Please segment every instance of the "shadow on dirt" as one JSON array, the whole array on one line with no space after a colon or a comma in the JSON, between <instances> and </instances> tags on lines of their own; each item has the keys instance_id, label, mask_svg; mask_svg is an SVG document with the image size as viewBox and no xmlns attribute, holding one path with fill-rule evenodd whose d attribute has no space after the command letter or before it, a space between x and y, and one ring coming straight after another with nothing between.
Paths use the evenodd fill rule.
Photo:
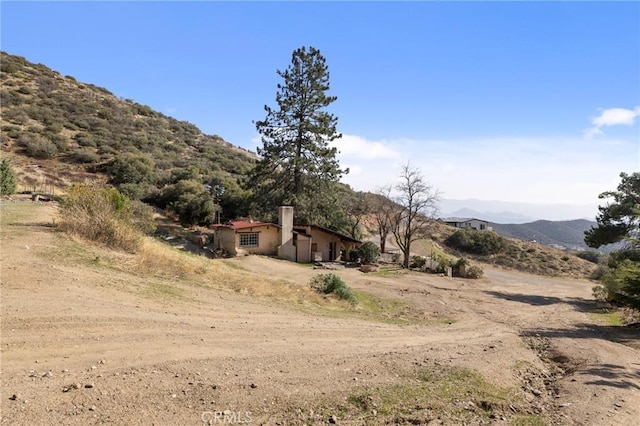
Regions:
<instances>
[{"instance_id":1,"label":"shadow on dirt","mask_svg":"<svg viewBox=\"0 0 640 426\"><path fill-rule=\"evenodd\" d=\"M509 301L523 303L535 306L546 306L556 304L566 304L574 306L578 310L582 312L594 312L598 309L603 307L604 305L596 301L582 298L561 298L549 296L509 293L494 291L484 291L484 293L494 297Z\"/></svg>"},{"instance_id":2,"label":"shadow on dirt","mask_svg":"<svg viewBox=\"0 0 640 426\"><path fill-rule=\"evenodd\" d=\"M530 329L523 332L522 335L527 336L534 336L545 337L550 339L559 338L596 339L601 339L618 343L624 344L631 347L640 348L640 330L622 326L610 326L587 323L581 323L572 328L550 329Z\"/></svg>"},{"instance_id":3,"label":"shadow on dirt","mask_svg":"<svg viewBox=\"0 0 640 426\"><path fill-rule=\"evenodd\" d=\"M633 389L640 390L640 386L636 383L640 382L640 370L635 370L635 372L630 372L622 366L611 364L600 364L580 371L579 375L595 376L601 378L586 382L586 384L614 387L622 389Z\"/></svg>"}]
</instances>

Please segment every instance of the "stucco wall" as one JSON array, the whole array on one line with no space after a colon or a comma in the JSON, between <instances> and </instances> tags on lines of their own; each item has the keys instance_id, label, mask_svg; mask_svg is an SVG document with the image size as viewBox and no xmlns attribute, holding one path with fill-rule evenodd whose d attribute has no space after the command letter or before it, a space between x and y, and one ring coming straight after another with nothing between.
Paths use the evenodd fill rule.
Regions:
<instances>
[{"instance_id":1,"label":"stucco wall","mask_svg":"<svg viewBox=\"0 0 640 426\"><path fill-rule=\"evenodd\" d=\"M278 228L275 226L261 226L259 227L242 229L237 231L235 237L235 247L237 247L237 251L241 251L250 254L256 254L273 255L277 254L278 239L279 235ZM259 246L255 247L240 247L240 233L252 233L254 232L260 233L258 239Z\"/></svg>"},{"instance_id":2,"label":"stucco wall","mask_svg":"<svg viewBox=\"0 0 640 426\"><path fill-rule=\"evenodd\" d=\"M317 244L317 251L322 253L322 261L332 261L339 260L340 256L340 251L344 248L340 242L339 238L332 235L316 229L311 228L310 233L313 243ZM336 253L334 253L333 259L330 259L330 252L329 245L332 241L336 243Z\"/></svg>"},{"instance_id":3,"label":"stucco wall","mask_svg":"<svg viewBox=\"0 0 640 426\"><path fill-rule=\"evenodd\" d=\"M229 228L219 228L214 237L218 240L214 242L214 247L221 248L232 255L241 254L254 254L275 255L277 251L278 236L279 232L277 226L256 226L258 227L241 229L237 231ZM259 233L258 242L260 246L254 247L240 247L240 233L251 233L253 232Z\"/></svg>"},{"instance_id":4,"label":"stucco wall","mask_svg":"<svg viewBox=\"0 0 640 426\"><path fill-rule=\"evenodd\" d=\"M234 230L227 228L217 228L214 238L214 247L223 249L226 252L235 255L236 253L236 235Z\"/></svg>"},{"instance_id":5,"label":"stucco wall","mask_svg":"<svg viewBox=\"0 0 640 426\"><path fill-rule=\"evenodd\" d=\"M311 262L311 239L303 235L298 235L296 243L297 255L297 262L302 263L307 263Z\"/></svg>"}]
</instances>

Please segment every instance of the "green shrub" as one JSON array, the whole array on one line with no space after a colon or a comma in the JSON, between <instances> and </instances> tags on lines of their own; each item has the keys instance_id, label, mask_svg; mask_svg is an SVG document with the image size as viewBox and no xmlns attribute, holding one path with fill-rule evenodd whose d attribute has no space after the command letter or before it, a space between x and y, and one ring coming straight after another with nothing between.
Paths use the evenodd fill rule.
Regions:
<instances>
[{"instance_id":1,"label":"green shrub","mask_svg":"<svg viewBox=\"0 0 640 426\"><path fill-rule=\"evenodd\" d=\"M468 260L464 258L459 258L456 262L452 264L452 270L453 276L456 276L473 279L480 279L483 275L483 271L480 267L476 266L472 266Z\"/></svg>"},{"instance_id":2,"label":"green shrub","mask_svg":"<svg viewBox=\"0 0 640 426\"><path fill-rule=\"evenodd\" d=\"M145 155L135 154L124 154L117 157L111 167L111 183L116 185L123 184L131 184L150 183L155 181L155 165L153 159Z\"/></svg>"},{"instance_id":3,"label":"green shrub","mask_svg":"<svg viewBox=\"0 0 640 426\"><path fill-rule=\"evenodd\" d=\"M177 214L180 220L183 225L189 225L211 223L214 219L218 209L211 194L205 190L203 186L200 182L192 180L184 180L175 184L165 187L162 193L160 204Z\"/></svg>"},{"instance_id":4,"label":"green shrub","mask_svg":"<svg viewBox=\"0 0 640 426\"><path fill-rule=\"evenodd\" d=\"M606 300L610 302L626 305L640 310L640 263L625 259L619 263L615 269L612 269L602 277L602 281L603 293L606 294Z\"/></svg>"},{"instance_id":5,"label":"green shrub","mask_svg":"<svg viewBox=\"0 0 640 426\"><path fill-rule=\"evenodd\" d=\"M463 276L462 269L467 268L470 264L468 260L464 258L461 258L451 265L452 267L452 272L453 276ZM466 275L466 270L465 273Z\"/></svg>"},{"instance_id":6,"label":"green shrub","mask_svg":"<svg viewBox=\"0 0 640 426\"><path fill-rule=\"evenodd\" d=\"M469 264L470 264L468 260L464 258L461 258L457 260L453 265L454 268L458 268L469 266Z\"/></svg>"},{"instance_id":7,"label":"green shrub","mask_svg":"<svg viewBox=\"0 0 640 426\"><path fill-rule=\"evenodd\" d=\"M17 109L12 109L2 114L5 116L3 118L12 123L20 125L24 125L28 123L30 118L25 112Z\"/></svg>"},{"instance_id":8,"label":"green shrub","mask_svg":"<svg viewBox=\"0 0 640 426\"><path fill-rule=\"evenodd\" d=\"M94 147L96 146L96 142L94 138L91 134L84 133L80 133L76 134L74 138L78 145L84 147Z\"/></svg>"},{"instance_id":9,"label":"green shrub","mask_svg":"<svg viewBox=\"0 0 640 426\"><path fill-rule=\"evenodd\" d=\"M46 134L47 139L49 139L55 146L58 152L64 152L68 150L69 148L69 141L67 137L63 135L59 134Z\"/></svg>"},{"instance_id":10,"label":"green shrub","mask_svg":"<svg viewBox=\"0 0 640 426\"><path fill-rule=\"evenodd\" d=\"M380 256L380 250L376 244L372 242L364 242L357 250L357 254L360 259L361 263L365 264L369 264L376 263Z\"/></svg>"},{"instance_id":11,"label":"green shrub","mask_svg":"<svg viewBox=\"0 0 640 426\"><path fill-rule=\"evenodd\" d=\"M126 183L118 185L118 190L124 195L133 200L141 200L146 199L150 191L151 185L144 183L138 183L140 184L132 183Z\"/></svg>"},{"instance_id":12,"label":"green shrub","mask_svg":"<svg viewBox=\"0 0 640 426\"><path fill-rule=\"evenodd\" d=\"M483 255L496 254L500 252L505 248L506 244L505 239L494 232L486 231L480 231L464 228L466 229L459 229L446 239L445 243L450 247L464 252Z\"/></svg>"},{"instance_id":13,"label":"green shrub","mask_svg":"<svg viewBox=\"0 0 640 426\"><path fill-rule=\"evenodd\" d=\"M73 158L76 162L85 164L92 163L97 163L100 159L99 155L92 149L83 148L78 150L73 153Z\"/></svg>"},{"instance_id":14,"label":"green shrub","mask_svg":"<svg viewBox=\"0 0 640 426\"><path fill-rule=\"evenodd\" d=\"M581 251L576 254L576 256L583 259L595 264L599 263L603 256L599 253L594 251L586 250L585 251Z\"/></svg>"},{"instance_id":15,"label":"green shrub","mask_svg":"<svg viewBox=\"0 0 640 426\"><path fill-rule=\"evenodd\" d=\"M446 268L447 267L451 266L452 268L453 264L452 259L445 255L436 255L435 258L439 265L438 269L434 272L442 273L445 272Z\"/></svg>"},{"instance_id":16,"label":"green shrub","mask_svg":"<svg viewBox=\"0 0 640 426\"><path fill-rule=\"evenodd\" d=\"M422 256L413 256L411 257L410 268L422 269L426 264L426 257Z\"/></svg>"},{"instance_id":17,"label":"green shrub","mask_svg":"<svg viewBox=\"0 0 640 426\"><path fill-rule=\"evenodd\" d=\"M592 273L591 273L589 278L596 281L601 279L605 276L609 269L606 265L601 264L600 263Z\"/></svg>"},{"instance_id":18,"label":"green shrub","mask_svg":"<svg viewBox=\"0 0 640 426\"><path fill-rule=\"evenodd\" d=\"M21 133L21 129L17 127L9 126L5 126L6 128L7 129L3 128L4 134L10 138L11 138L15 139L19 137Z\"/></svg>"},{"instance_id":19,"label":"green shrub","mask_svg":"<svg viewBox=\"0 0 640 426\"><path fill-rule=\"evenodd\" d=\"M23 134L20 138L19 143L24 147L27 154L32 157L42 159L46 159L53 158L58 153L58 149L54 143L47 139L39 135L33 135Z\"/></svg>"},{"instance_id":20,"label":"green shrub","mask_svg":"<svg viewBox=\"0 0 640 426\"><path fill-rule=\"evenodd\" d=\"M597 285L592 288L592 292L595 299L603 302L608 300L608 295L607 291L604 286L600 285Z\"/></svg>"},{"instance_id":21,"label":"green shrub","mask_svg":"<svg viewBox=\"0 0 640 426\"><path fill-rule=\"evenodd\" d=\"M479 267L474 265L467 268L466 275L467 278L476 279L480 279L483 275L483 270Z\"/></svg>"},{"instance_id":22,"label":"green shrub","mask_svg":"<svg viewBox=\"0 0 640 426\"><path fill-rule=\"evenodd\" d=\"M15 193L17 188L17 182L15 174L13 168L11 164L8 159L3 159L0 165L0 194L5 195L10 195Z\"/></svg>"},{"instance_id":23,"label":"green shrub","mask_svg":"<svg viewBox=\"0 0 640 426\"><path fill-rule=\"evenodd\" d=\"M310 285L316 291L325 294L335 294L338 298L349 301L350 303L355 304L357 299L351 290L340 277L332 273L322 274L312 277Z\"/></svg>"},{"instance_id":24,"label":"green shrub","mask_svg":"<svg viewBox=\"0 0 640 426\"><path fill-rule=\"evenodd\" d=\"M139 202L133 202L115 189L94 185L73 185L61 201L59 213L60 217L59 225L61 229L71 234L100 243L112 248L134 252L140 247L143 233L151 233L156 229L151 208Z\"/></svg>"}]
</instances>

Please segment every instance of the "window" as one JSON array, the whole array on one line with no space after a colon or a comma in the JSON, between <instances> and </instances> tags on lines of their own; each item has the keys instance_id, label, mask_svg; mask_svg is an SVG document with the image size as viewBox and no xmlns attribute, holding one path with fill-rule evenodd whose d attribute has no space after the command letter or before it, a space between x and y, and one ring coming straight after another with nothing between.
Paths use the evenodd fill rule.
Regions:
<instances>
[{"instance_id":1,"label":"window","mask_svg":"<svg viewBox=\"0 0 640 426\"><path fill-rule=\"evenodd\" d=\"M255 247L259 246L259 233L241 233L240 236L240 247Z\"/></svg>"}]
</instances>

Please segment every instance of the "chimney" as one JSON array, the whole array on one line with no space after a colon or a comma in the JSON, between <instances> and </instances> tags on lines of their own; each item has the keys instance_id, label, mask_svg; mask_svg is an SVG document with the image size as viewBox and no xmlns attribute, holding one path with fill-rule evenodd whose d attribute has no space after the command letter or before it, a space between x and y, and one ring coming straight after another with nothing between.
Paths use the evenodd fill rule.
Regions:
<instances>
[{"instance_id":1,"label":"chimney","mask_svg":"<svg viewBox=\"0 0 640 426\"><path fill-rule=\"evenodd\" d=\"M280 206L278 211L279 219L278 223L281 227L279 235L278 246L278 257L292 261L296 261L296 249L293 243L293 215L294 209L290 206Z\"/></svg>"}]
</instances>

